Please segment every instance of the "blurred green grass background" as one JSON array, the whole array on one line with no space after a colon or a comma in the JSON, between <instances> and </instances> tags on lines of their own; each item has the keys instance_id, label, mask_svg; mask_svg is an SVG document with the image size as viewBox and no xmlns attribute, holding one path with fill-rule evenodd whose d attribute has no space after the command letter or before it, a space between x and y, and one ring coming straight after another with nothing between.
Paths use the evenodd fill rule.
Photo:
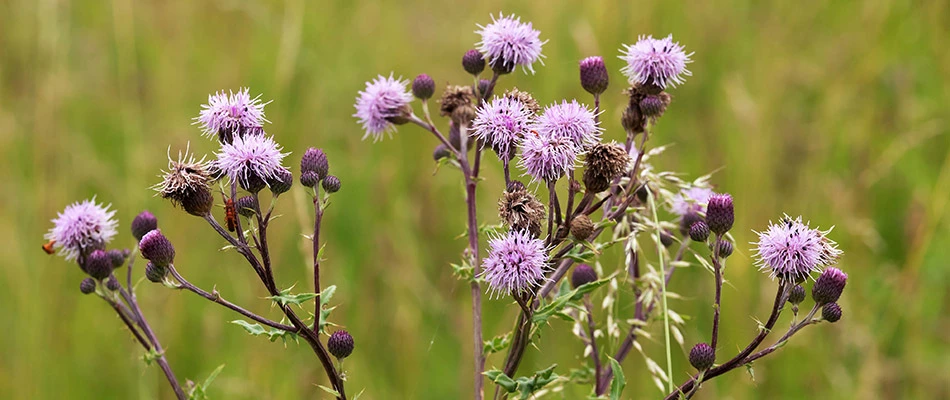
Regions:
<instances>
[{"instance_id":1,"label":"blurred green grass background","mask_svg":"<svg viewBox=\"0 0 950 400\"><path fill-rule=\"evenodd\" d=\"M247 86L267 100L268 129L292 154L286 163L294 167L306 146L323 147L343 184L324 220L326 252L323 280L337 285L335 320L356 337L357 350L346 362L349 393L371 399L470 398L470 307L467 287L453 279L450 267L465 246L463 196L456 171L446 169L435 175L430 155L436 141L408 125L383 143L361 142L362 131L351 116L354 95L376 74L431 74L439 84L469 82L458 61L477 40L474 28L498 11L515 12L541 29L546 60L536 75L511 74L499 85L532 90L543 103L574 97L590 101L578 84L577 61L592 54L606 57L613 82L604 99L606 138L621 140L622 81L618 48L641 34L673 35L694 54L693 77L673 92L674 102L650 144L676 144L656 165L694 177L719 168L713 182L736 197L738 218L734 231L740 251L731 259L724 296L722 351L728 355L756 333L752 316L766 317L773 284L752 265L747 243L773 218L801 214L822 227L837 225L832 236L846 253L840 265L850 274L842 322L807 329L780 352L756 364L754 381L741 370L707 383L698 398L921 398L950 398L950 298L950 226L946 217L950 186L950 139L948 135L950 11L945 1L793 2L721 1L504 2L230 1L99 1L13 0L0 2L0 177L7 195L0 197L0 241L5 259L0 270L0 313L7 321L0 334L0 397L20 399L172 398L159 371L137 359L143 354L105 304L79 294L80 270L39 250L51 218L68 203L93 196L116 207L122 233L115 246L133 246L128 223L142 208L153 211L178 250L177 268L194 283L219 290L226 298L278 319L249 269L199 220L173 208L147 190L165 164L165 149L190 146L200 154L217 150L190 122L210 92ZM228 321L236 316L193 295L142 284L138 294L179 378L202 379L220 364L227 364L210 393L214 398L243 399L323 398L323 372L308 348L250 337ZM307 202L297 189L277 206L283 215L272 235L279 284L307 287ZM676 277L671 289L687 296L674 307L693 316L686 343L706 340L713 286L708 274L694 268ZM530 349L522 373L559 363L561 372L577 364L581 349L564 323L544 329L540 352ZM625 363L628 398L659 398L640 357L634 353ZM480 219L491 223L502 179L498 162L489 161L480 193ZM516 310L504 301L486 300L485 337L510 329ZM673 369L677 382L686 378L685 352L675 348ZM648 353L662 361L662 333L656 342L644 341ZM567 391L565 399L585 396L586 390ZM617 263L617 251L604 257L606 266Z\"/></svg>"}]
</instances>

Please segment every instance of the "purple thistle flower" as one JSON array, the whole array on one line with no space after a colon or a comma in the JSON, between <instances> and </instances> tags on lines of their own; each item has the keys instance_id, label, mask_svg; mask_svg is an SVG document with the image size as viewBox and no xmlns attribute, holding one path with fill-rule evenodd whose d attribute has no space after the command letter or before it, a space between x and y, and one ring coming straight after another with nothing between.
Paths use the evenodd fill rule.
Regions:
<instances>
[{"instance_id":1,"label":"purple thistle flower","mask_svg":"<svg viewBox=\"0 0 950 400\"><path fill-rule=\"evenodd\" d=\"M757 232L759 236L759 241L754 243L757 247L757 258L756 263L761 270L769 270L770 277L795 282L801 282L810 277L811 273L819 271L830 263L834 261L841 252L835 246L834 242L824 236L831 231L821 231L811 228L799 217L795 219L786 216L777 224L770 224L766 232ZM833 259L826 254L834 254Z\"/></svg>"},{"instance_id":2,"label":"purple thistle flower","mask_svg":"<svg viewBox=\"0 0 950 400\"><path fill-rule=\"evenodd\" d=\"M54 242L54 249L68 261L74 261L79 255L91 250L101 248L116 235L118 222L114 218L115 210L109 210L110 205L97 204L94 199L77 202L69 205L52 220L54 225L44 237Z\"/></svg>"},{"instance_id":3,"label":"purple thistle flower","mask_svg":"<svg viewBox=\"0 0 950 400\"><path fill-rule=\"evenodd\" d=\"M703 187L690 187L683 190L672 198L670 206L671 211L678 215L683 216L691 212L704 212L709 199L715 194L711 189Z\"/></svg>"},{"instance_id":4,"label":"purple thistle flower","mask_svg":"<svg viewBox=\"0 0 950 400\"><path fill-rule=\"evenodd\" d=\"M542 115L537 120L533 127L540 135L545 136L568 139L580 150L585 150L599 143L602 129L596 121L594 111L572 99L570 103L566 101L546 107Z\"/></svg>"},{"instance_id":5,"label":"purple thistle flower","mask_svg":"<svg viewBox=\"0 0 950 400\"><path fill-rule=\"evenodd\" d=\"M536 131L526 135L520 144L522 152L520 164L535 181L543 181L550 182L556 180L574 169L578 155L578 149L571 139L548 136Z\"/></svg>"},{"instance_id":6,"label":"purple thistle flower","mask_svg":"<svg viewBox=\"0 0 950 400\"><path fill-rule=\"evenodd\" d=\"M265 103L260 100L260 95L252 99L249 95L249 88L242 88L236 93L230 91L227 95L223 90L209 96L208 103L203 105L198 117L194 118L196 124L201 125L204 136L212 137L220 132L234 132L259 127L265 122L269 122L265 117L264 106L270 102Z\"/></svg>"},{"instance_id":7,"label":"purple thistle flower","mask_svg":"<svg viewBox=\"0 0 950 400\"><path fill-rule=\"evenodd\" d=\"M473 125L474 135L493 148L501 159L510 160L514 155L516 142L525 135L532 121L532 114L523 103L517 100L505 97L496 97L489 103L485 103L477 110Z\"/></svg>"},{"instance_id":8,"label":"purple thistle flower","mask_svg":"<svg viewBox=\"0 0 950 400\"><path fill-rule=\"evenodd\" d=\"M494 238L489 241L490 248L488 256L483 261L484 270L480 275L485 278L493 295L510 295L531 290L545 279L544 272L547 262L547 252L542 240L533 237L526 231L509 231L506 235Z\"/></svg>"},{"instance_id":9,"label":"purple thistle flower","mask_svg":"<svg viewBox=\"0 0 950 400\"><path fill-rule=\"evenodd\" d=\"M372 135L374 142L382 139L384 133L390 133L396 129L391 119L402 115L413 98L413 94L407 89L408 81L394 78L391 72L389 77L379 76L371 82L367 82L364 90L360 91L355 103L356 113L352 115L358 118L365 131L363 139Z\"/></svg>"},{"instance_id":10,"label":"purple thistle flower","mask_svg":"<svg viewBox=\"0 0 950 400\"><path fill-rule=\"evenodd\" d=\"M684 48L677 42L673 42L671 35L663 39L655 39L651 36L645 37L641 35L635 45L626 45L620 58L628 63L621 71L628 77L630 83L652 84L664 89L668 86L673 86L684 83L683 76L691 76L691 72L686 68L686 64L691 63L690 57L693 53L685 53Z\"/></svg>"},{"instance_id":11,"label":"purple thistle flower","mask_svg":"<svg viewBox=\"0 0 950 400\"><path fill-rule=\"evenodd\" d=\"M512 15L506 16L499 14L498 18L492 16L493 22L485 26L477 25L480 29L476 31L482 38L477 47L486 58L491 66L496 70L511 71L514 67L519 65L533 74L534 70L532 64L537 61L543 65L542 45L547 42L539 39L540 32L532 27L532 23L522 23L519 17Z\"/></svg>"},{"instance_id":12,"label":"purple thistle flower","mask_svg":"<svg viewBox=\"0 0 950 400\"><path fill-rule=\"evenodd\" d=\"M218 153L216 153L217 158L214 162L214 166L218 168L222 174L228 176L231 181L236 181L247 187L253 186L252 181L276 179L286 168L281 165L281 160L290 153L281 153L282 148L270 137L262 135L250 135L243 137L235 137L232 143L224 143Z\"/></svg>"}]
</instances>

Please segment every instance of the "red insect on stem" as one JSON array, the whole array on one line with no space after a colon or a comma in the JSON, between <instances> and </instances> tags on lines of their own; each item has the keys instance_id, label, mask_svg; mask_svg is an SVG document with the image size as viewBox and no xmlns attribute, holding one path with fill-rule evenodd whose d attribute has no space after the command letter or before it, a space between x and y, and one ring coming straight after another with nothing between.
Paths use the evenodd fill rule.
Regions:
<instances>
[{"instance_id":1,"label":"red insect on stem","mask_svg":"<svg viewBox=\"0 0 950 400\"><path fill-rule=\"evenodd\" d=\"M230 232L235 232L237 225L237 215L235 206L233 200L229 198L224 198L225 212L227 227Z\"/></svg>"}]
</instances>

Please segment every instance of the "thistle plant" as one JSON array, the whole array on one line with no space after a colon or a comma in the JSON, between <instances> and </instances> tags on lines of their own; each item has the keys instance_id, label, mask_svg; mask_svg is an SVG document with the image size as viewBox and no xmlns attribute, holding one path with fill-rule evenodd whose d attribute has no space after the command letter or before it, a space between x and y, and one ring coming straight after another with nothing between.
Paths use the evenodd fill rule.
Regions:
<instances>
[{"instance_id":1,"label":"thistle plant","mask_svg":"<svg viewBox=\"0 0 950 400\"><path fill-rule=\"evenodd\" d=\"M248 88L226 94L222 91L211 95L195 120L203 135L217 140L219 148L212 159L196 157L188 147L173 157L169 148L168 165L153 188L157 195L169 200L171 205L199 218L222 240L224 250L238 252L270 295L266 299L280 310L279 320L257 314L228 300L215 289L203 289L185 278L184 274L190 267L176 263L175 239L167 237L160 229L158 219L149 211L142 211L131 223L131 234L138 244L131 249L107 249L118 233L114 210L92 199L70 205L55 218L44 251L61 255L69 262L75 261L88 277L80 282L82 294L95 294L111 306L146 352L144 359L159 365L178 399L205 399L207 387L221 368L200 384L179 382L166 358L163 348L138 304L136 289L143 278L168 288L186 291L236 312L241 317L231 322L252 335L294 343L305 342L312 350L325 371L327 387L315 376L314 382L337 399L346 399L342 361L354 351L355 341L348 331L331 328L336 325L329 321L331 297L336 286L322 286L320 279L322 256L320 236L321 222L332 194L340 190L342 182L330 173L328 158L321 149L307 149L301 158L299 188L311 196L315 214L312 236L313 291L295 292L276 279L280 267L273 263L267 235L279 198L294 186L294 177L283 161L288 155L271 135L265 132L264 104L259 97L250 98ZM122 265L127 265L125 280L118 278ZM133 278L137 266L144 262L139 278Z\"/></svg>"},{"instance_id":2,"label":"thistle plant","mask_svg":"<svg viewBox=\"0 0 950 400\"><path fill-rule=\"evenodd\" d=\"M720 349L719 332L726 261L736 246L731 232L737 215L732 195L715 192L709 175L686 182L680 173L657 170L651 161L668 150L666 146L647 147L663 137L658 128L673 99L668 91L685 84L692 55L670 36L660 39L645 35L621 49L622 71L630 84L622 90L628 100L619 123L623 130L615 134L601 119L601 95L610 89L607 65L600 55L579 60L580 85L592 98L538 99L525 89L505 86L519 68L526 73L541 73L544 41L540 32L517 16L500 14L475 30L480 40L462 56L462 68L473 80L445 86L437 106L445 121L435 121L429 107L437 79L423 72L410 83L391 72L368 82L357 98L355 115L367 136L377 141L395 135L398 125L416 125L435 139L433 157L439 165L458 169L465 189L468 241L460 263L452 265L458 278L470 286L472 301L472 347L474 399L485 396L484 378L495 385L494 398L542 396L572 384L588 386L592 397L618 399L626 383L620 365L634 348L644 356L647 370L667 399L691 398L704 382L770 354L805 326L840 320L841 310L837 303L847 276L834 266L841 253L826 232L787 216L761 233L755 245L757 264L771 277L776 294L771 314L745 349L730 358L716 356ZM672 278L697 266L711 271L715 290L713 322L708 336L689 348L683 330L686 318L669 307L675 296L666 289ZM519 366L529 346L544 346L537 340L553 328L552 316L570 320L582 345L584 365L568 370L553 365L537 372L519 373ZM475 195L481 181L482 163L497 160L503 171L505 190L498 195L498 220L476 211ZM483 293L489 294L489 301L507 301L519 311L512 330L485 341L481 325ZM759 349L788 303L796 317L804 297L803 283L817 275L813 308L770 347ZM662 325L666 358L665 367L647 356L640 341L654 322ZM671 337L683 349L696 373L679 386L673 382ZM618 246L624 255L622 265L604 265L600 257ZM481 232L487 232L488 250L484 256L480 253ZM602 297L601 307L595 308L592 296ZM504 358L488 361L494 353L503 353ZM630 297L634 304L617 304Z\"/></svg>"},{"instance_id":3,"label":"thistle plant","mask_svg":"<svg viewBox=\"0 0 950 400\"><path fill-rule=\"evenodd\" d=\"M634 349L642 355L646 370L666 399L692 398L703 383L773 353L804 327L843 318L839 300L848 278L836 265L842 253L827 231L786 215L760 232L752 247L758 267L769 277L762 282L776 292L769 317L759 324L757 334L734 355L719 336L728 260L738 248L732 232L741 202L711 184L711 174L687 181L682 173L659 170L654 162L669 149L663 142L663 116L673 104L669 91L686 84L692 55L670 35L662 39L641 35L633 45L623 44L619 56L627 83L621 90L610 86L607 61L597 54L578 61L579 84L590 97L538 99L529 91L509 84L520 73L542 73L544 43L540 32L517 16L500 14L474 32L481 37L460 61L471 81L437 87L437 79L423 72L410 81L392 72L372 78L356 96L354 116L365 138L377 143L398 136L399 126L414 125L433 137L433 160L441 167L458 170L465 194L456 207L465 212L467 244L452 270L471 292L473 398L481 400L492 385L494 398L535 398L578 385L593 398L626 399L623 363ZM316 147L304 151L296 176L283 164L289 155L265 129L265 102L243 90L213 93L194 121L204 136L218 143L212 158L195 156L189 146L172 157L153 190L173 206L202 219L221 239L225 250L237 252L257 276L281 315L279 321L254 313L188 281L176 263L175 239L164 235L154 214L144 210L130 224L137 245L128 250L107 247L118 235L115 211L93 199L69 205L54 221L43 249L76 263L87 277L80 282L80 293L95 294L109 304L146 351L145 361L158 363L178 398L203 398L207 384L180 384L138 303L133 276L137 258L145 280L192 293L242 315L235 323L253 335L308 344L324 369L328 386L320 386L337 399L347 399L342 361L354 352L354 336L328 321L334 287L321 282L321 223L332 195L341 189L340 178L330 174L328 155ZM295 292L278 282L267 235L279 198L297 184L311 196L314 212L312 240L312 292ZM714 290L712 323L706 335L686 338L686 317L671 306L684 297L668 290L674 276L708 273ZM527 373L518 370L527 352L547 345L538 340L557 328L556 319L569 320L583 364L568 369L555 365ZM476 198L485 163L496 163L503 172L504 190L497 194L497 210L478 212ZM510 332L482 332L482 302L507 302L517 314ZM600 96L612 89L626 96L620 121L604 122ZM674 341L694 369L687 380L677 385L672 367ZM642 341L661 329L665 361L649 358ZM786 307L794 314L789 329L769 346L763 347ZM799 318L811 279L813 307ZM125 280L119 279L116 270L127 265ZM623 255L615 263L606 254Z\"/></svg>"}]
</instances>

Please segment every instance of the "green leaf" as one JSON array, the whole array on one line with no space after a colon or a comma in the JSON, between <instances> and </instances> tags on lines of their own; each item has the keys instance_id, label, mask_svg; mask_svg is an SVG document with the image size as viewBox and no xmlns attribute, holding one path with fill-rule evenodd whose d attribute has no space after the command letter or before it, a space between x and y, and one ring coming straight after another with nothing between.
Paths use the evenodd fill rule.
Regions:
<instances>
[{"instance_id":1,"label":"green leaf","mask_svg":"<svg viewBox=\"0 0 950 400\"><path fill-rule=\"evenodd\" d=\"M483 354L487 355L504 350L504 349L508 348L511 342L511 334L510 332L506 334L494 337L490 340L484 342L483 349Z\"/></svg>"},{"instance_id":2,"label":"green leaf","mask_svg":"<svg viewBox=\"0 0 950 400\"><path fill-rule=\"evenodd\" d=\"M216 378L226 365L222 364L215 369L205 380L202 384L198 385L193 385L188 394L190 400L208 400L207 391L211 384Z\"/></svg>"},{"instance_id":3,"label":"green leaf","mask_svg":"<svg viewBox=\"0 0 950 400\"><path fill-rule=\"evenodd\" d=\"M318 320L318 331L325 334L325 329L328 324L328 318L332 310L337 307L327 307L336 289L335 284L327 287L322 291L320 296L321 308L320 314Z\"/></svg>"},{"instance_id":4,"label":"green leaf","mask_svg":"<svg viewBox=\"0 0 950 400\"><path fill-rule=\"evenodd\" d=\"M242 320L233 320L231 323L238 325L245 329L250 334L253 336L266 336L270 342L274 342L278 339L282 340L285 346L288 341L292 341L295 343L299 343L299 339L297 334L293 332L290 332L274 328L266 328L260 324L256 323L252 323Z\"/></svg>"},{"instance_id":5,"label":"green leaf","mask_svg":"<svg viewBox=\"0 0 950 400\"><path fill-rule=\"evenodd\" d=\"M279 292L281 294L274 296L268 296L267 298L272 300L282 306L289 304L299 305L318 296L316 293L307 293L291 294L292 287Z\"/></svg>"},{"instance_id":6,"label":"green leaf","mask_svg":"<svg viewBox=\"0 0 950 400\"><path fill-rule=\"evenodd\" d=\"M613 375L610 387L609 400L619 400L626 383L624 374L620 365L614 358L608 356L609 361Z\"/></svg>"},{"instance_id":7,"label":"green leaf","mask_svg":"<svg viewBox=\"0 0 950 400\"><path fill-rule=\"evenodd\" d=\"M559 377L558 375L553 372L557 365L556 363L547 368L536 372L530 377L521 377L516 380L520 394L520 400L527 400L531 395Z\"/></svg>"},{"instance_id":8,"label":"green leaf","mask_svg":"<svg viewBox=\"0 0 950 400\"><path fill-rule=\"evenodd\" d=\"M321 385L316 385L320 388L330 394L336 397L341 397L338 391L335 390L331 388Z\"/></svg>"},{"instance_id":9,"label":"green leaf","mask_svg":"<svg viewBox=\"0 0 950 400\"><path fill-rule=\"evenodd\" d=\"M162 353L158 353L155 349L149 349L142 357L143 361L149 366L155 361L162 357Z\"/></svg>"},{"instance_id":10,"label":"green leaf","mask_svg":"<svg viewBox=\"0 0 950 400\"><path fill-rule=\"evenodd\" d=\"M500 370L494 369L484 372L484 375L490 380L504 389L509 393L516 392L518 384L513 379L509 377Z\"/></svg>"},{"instance_id":11,"label":"green leaf","mask_svg":"<svg viewBox=\"0 0 950 400\"><path fill-rule=\"evenodd\" d=\"M566 306L581 299L583 295L589 293L598 288L610 282L611 276L603 279L585 284L569 292L560 295L547 304L538 309L532 318L532 321L537 324L543 324L551 317L556 315ZM567 317L567 321L571 321L571 317ZM559 317L564 318L567 316L560 316Z\"/></svg>"}]
</instances>

